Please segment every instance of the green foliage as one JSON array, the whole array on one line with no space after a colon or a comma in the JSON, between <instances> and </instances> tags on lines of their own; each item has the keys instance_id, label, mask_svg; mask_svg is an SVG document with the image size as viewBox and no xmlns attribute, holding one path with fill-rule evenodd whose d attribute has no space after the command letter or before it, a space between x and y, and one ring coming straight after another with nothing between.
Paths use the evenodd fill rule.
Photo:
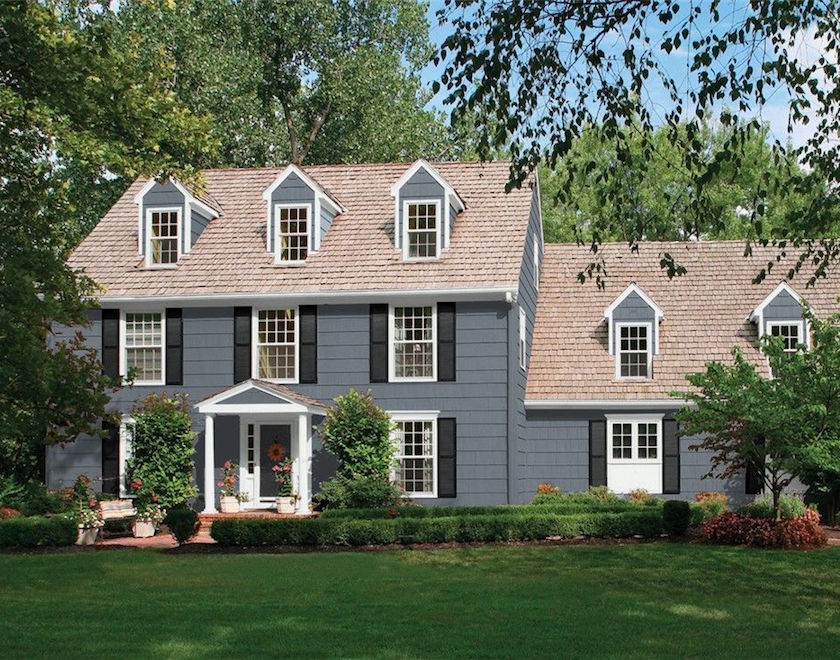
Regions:
<instances>
[{"instance_id":1,"label":"green foliage","mask_svg":"<svg viewBox=\"0 0 840 660\"><path fill-rule=\"evenodd\" d=\"M217 154L199 163L203 166L250 166L277 165L285 162L318 163L404 161L441 152L445 143L445 130L437 114L424 108L430 96L421 86L419 71L432 54L424 6L413 0L332 0L237 2L210 0L203 2L151 3L144 0L122 1L119 13L121 40L137 49L139 59L151 69L157 66L162 53L175 64L169 87L176 97L195 112L208 112L213 119L210 129L222 146Z\"/></svg>"},{"instance_id":2,"label":"green foliage","mask_svg":"<svg viewBox=\"0 0 840 660\"><path fill-rule=\"evenodd\" d=\"M743 506L737 510L738 515L756 518L767 518L771 519L775 518L774 503L771 495L767 493L757 498L752 502ZM782 494L779 499L779 503L782 519L790 519L799 517L805 514L806 508L802 499L798 497Z\"/></svg>"},{"instance_id":3,"label":"green foliage","mask_svg":"<svg viewBox=\"0 0 840 660\"><path fill-rule=\"evenodd\" d=\"M594 252L601 241L619 237L632 245L646 237L668 235L688 238L704 227L721 227L736 209L722 207L744 197L748 237L772 241L782 251L801 257L793 270L806 265L817 278L838 254L837 229L840 171L834 140L840 129L836 98L840 89L840 39L840 18L833 3L807 2L747 3L734 12L722 11L719 3L646 2L586 3L563 0L499 3L492 0L447 0L437 15L448 22L448 34L437 59L445 67L438 86L444 86L455 117L479 114L477 144L482 155L509 145L514 165L510 185L520 185L542 161L552 168L561 160L566 171L557 189L562 204L581 212L570 222L591 240ZM762 158L773 160L770 168L755 170L755 144L767 133L761 119L774 94L786 109L790 132L806 125L810 138L795 148L776 135ZM661 173L668 188L653 201L647 185ZM576 194L591 181L595 184L594 198L575 208ZM711 119L723 127L715 147L710 150L706 126ZM683 268L674 255L663 255L662 267L672 276ZM601 279L607 267L597 253L586 272ZM598 147L590 149L576 141L590 131L599 132ZM817 39L816 55L806 55L804 45ZM766 277L775 262L771 258L757 276ZM604 204L591 215L585 215L600 200ZM685 58L683 66L674 66L676 56ZM774 204L788 196L794 203Z\"/></svg>"},{"instance_id":4,"label":"green foliage","mask_svg":"<svg viewBox=\"0 0 840 660\"><path fill-rule=\"evenodd\" d=\"M111 381L103 376L94 348L86 345L77 333L53 334L53 327L86 324L86 310L96 304L94 282L66 266L66 257L89 226L83 227L117 192L107 183L103 199L81 182L132 178L139 174L174 173L186 181L195 177L191 165L212 149L207 120L182 108L177 98L165 88L173 68L159 52L152 66L141 67L133 48L116 43L117 15L106 5L85 0L45 0L41 2L0 2L0 214L4 219L3 239L0 243L0 382L0 475L16 475L22 482L38 476L45 446L75 440L80 434L99 435Z\"/></svg>"},{"instance_id":5,"label":"green foliage","mask_svg":"<svg viewBox=\"0 0 840 660\"><path fill-rule=\"evenodd\" d=\"M75 543L77 536L77 523L72 517L62 516L53 516L51 517L20 517L0 519L0 547L46 547L69 546Z\"/></svg>"},{"instance_id":6,"label":"green foliage","mask_svg":"<svg viewBox=\"0 0 840 660\"><path fill-rule=\"evenodd\" d=\"M7 478L0 477L0 506L6 506L19 510L24 516L38 516L46 514L56 514L71 511L74 505L72 494L64 491L51 491L38 481L32 481L22 484L11 477Z\"/></svg>"},{"instance_id":7,"label":"green foliage","mask_svg":"<svg viewBox=\"0 0 840 660\"><path fill-rule=\"evenodd\" d=\"M688 502L679 500L669 500L664 502L662 509L662 518L664 531L673 536L684 536L691 522L692 516L691 508Z\"/></svg>"},{"instance_id":8,"label":"green foliage","mask_svg":"<svg viewBox=\"0 0 840 660\"><path fill-rule=\"evenodd\" d=\"M389 415L377 406L370 392L362 394L351 388L346 394L335 398L335 405L328 410L326 419L319 429L323 440L324 448L338 458L337 475L350 479L361 476L389 477L394 458L395 449L391 439L392 422Z\"/></svg>"},{"instance_id":9,"label":"green foliage","mask_svg":"<svg viewBox=\"0 0 840 660\"><path fill-rule=\"evenodd\" d=\"M347 545L394 544L536 540L557 536L568 538L578 536L604 537L655 536L662 532L662 517L659 510L638 509L623 513L598 513L559 515L538 511L518 516L479 515L426 517L398 517L386 519L327 518L291 519L220 519L213 522L210 535L222 546L297 545Z\"/></svg>"},{"instance_id":10,"label":"green foliage","mask_svg":"<svg viewBox=\"0 0 840 660\"><path fill-rule=\"evenodd\" d=\"M170 507L167 511L164 522L180 545L185 543L197 533L200 525L200 521L197 513L186 503L183 502Z\"/></svg>"},{"instance_id":11,"label":"green foliage","mask_svg":"<svg viewBox=\"0 0 840 660\"><path fill-rule=\"evenodd\" d=\"M697 502L690 502L691 512L691 526L696 527L701 525L705 522L719 516L728 510L726 502L718 499L707 499Z\"/></svg>"},{"instance_id":12,"label":"green foliage","mask_svg":"<svg viewBox=\"0 0 840 660\"><path fill-rule=\"evenodd\" d=\"M619 504L627 502L604 486L590 487L587 491L566 493L558 492L538 492L530 504L537 505L553 505L559 503L588 505L591 504Z\"/></svg>"},{"instance_id":13,"label":"green foliage","mask_svg":"<svg viewBox=\"0 0 840 660\"><path fill-rule=\"evenodd\" d=\"M387 507L396 506L401 500L402 492L390 479L379 476L361 476L353 478L339 476L322 484L320 492L315 496L315 501L328 509L357 509L378 508L385 511Z\"/></svg>"},{"instance_id":14,"label":"green foliage","mask_svg":"<svg viewBox=\"0 0 840 660\"><path fill-rule=\"evenodd\" d=\"M184 502L197 493L193 483L194 434L185 395L169 397L152 393L146 398L141 406L133 411L134 427L132 442L132 456L126 468L128 482L140 482L137 491L145 499L167 508Z\"/></svg>"},{"instance_id":15,"label":"green foliage","mask_svg":"<svg viewBox=\"0 0 840 660\"><path fill-rule=\"evenodd\" d=\"M840 434L840 324L840 315L818 320L807 308L805 315L811 330L811 349L785 354L780 338L763 338L761 348L768 358L773 374L772 380L764 377L750 360L734 349L732 364L710 362L703 373L691 374L686 377L695 390L674 394L695 404L682 409L677 416L685 435L704 434L695 448L713 453L710 474L728 478L741 474L751 462L764 466L764 481L775 502L777 519L781 517L778 500L785 488L797 477L813 490L840 494L840 464L834 451Z\"/></svg>"}]
</instances>

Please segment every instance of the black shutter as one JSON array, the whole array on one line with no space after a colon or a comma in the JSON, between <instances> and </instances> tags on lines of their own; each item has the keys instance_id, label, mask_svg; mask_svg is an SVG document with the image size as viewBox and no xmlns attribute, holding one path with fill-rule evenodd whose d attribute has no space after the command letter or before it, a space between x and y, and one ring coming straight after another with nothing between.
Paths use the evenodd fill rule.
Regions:
<instances>
[{"instance_id":1,"label":"black shutter","mask_svg":"<svg viewBox=\"0 0 840 660\"><path fill-rule=\"evenodd\" d=\"M300 350L299 382L303 384L317 384L317 306L313 305L299 306Z\"/></svg>"},{"instance_id":2,"label":"black shutter","mask_svg":"<svg viewBox=\"0 0 840 660\"><path fill-rule=\"evenodd\" d=\"M166 308L166 342L165 369L167 385L183 385L183 323L182 308Z\"/></svg>"},{"instance_id":3,"label":"black shutter","mask_svg":"<svg viewBox=\"0 0 840 660\"><path fill-rule=\"evenodd\" d=\"M102 309L102 337L101 358L103 374L115 379L119 377L119 310L113 309Z\"/></svg>"},{"instance_id":4,"label":"black shutter","mask_svg":"<svg viewBox=\"0 0 840 660\"><path fill-rule=\"evenodd\" d=\"M747 463L745 478L745 493L749 495L754 495L761 494L764 489L764 464L763 455L760 457L752 457ZM756 445L764 445L763 438L756 441Z\"/></svg>"},{"instance_id":5,"label":"black shutter","mask_svg":"<svg viewBox=\"0 0 840 660\"><path fill-rule=\"evenodd\" d=\"M438 498L456 498L456 418L438 418Z\"/></svg>"},{"instance_id":6,"label":"black shutter","mask_svg":"<svg viewBox=\"0 0 840 660\"><path fill-rule=\"evenodd\" d=\"M437 336L438 382L456 381L456 344L455 339L456 313L454 301L446 303L437 303Z\"/></svg>"},{"instance_id":7,"label":"black shutter","mask_svg":"<svg viewBox=\"0 0 840 660\"><path fill-rule=\"evenodd\" d=\"M680 493L680 453L677 421L672 419L665 419L663 422L663 493L668 494L676 494Z\"/></svg>"},{"instance_id":8,"label":"black shutter","mask_svg":"<svg viewBox=\"0 0 840 660\"><path fill-rule=\"evenodd\" d=\"M101 470L102 481L101 492L106 494L119 495L120 488L119 479L119 427L107 421L102 421L102 428L108 433L102 440Z\"/></svg>"},{"instance_id":9,"label":"black shutter","mask_svg":"<svg viewBox=\"0 0 840 660\"><path fill-rule=\"evenodd\" d=\"M251 307L234 307L234 384L251 378Z\"/></svg>"},{"instance_id":10,"label":"black shutter","mask_svg":"<svg viewBox=\"0 0 840 660\"><path fill-rule=\"evenodd\" d=\"M388 318L388 304L371 304L370 309L370 342L369 365L371 383L388 382Z\"/></svg>"},{"instance_id":11,"label":"black shutter","mask_svg":"<svg viewBox=\"0 0 840 660\"><path fill-rule=\"evenodd\" d=\"M607 486L606 433L606 420L591 420L589 423L589 482L590 486Z\"/></svg>"}]
</instances>

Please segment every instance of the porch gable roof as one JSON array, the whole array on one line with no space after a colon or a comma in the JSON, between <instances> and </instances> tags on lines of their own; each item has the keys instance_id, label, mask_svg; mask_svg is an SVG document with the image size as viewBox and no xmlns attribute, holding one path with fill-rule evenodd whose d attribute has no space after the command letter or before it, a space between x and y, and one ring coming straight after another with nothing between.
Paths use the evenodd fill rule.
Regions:
<instances>
[{"instance_id":1,"label":"porch gable roof","mask_svg":"<svg viewBox=\"0 0 840 660\"><path fill-rule=\"evenodd\" d=\"M259 379L249 379L225 389L199 402L194 407L202 414L213 413L228 414L249 413L304 413L325 415L327 406L317 400L299 393L286 386ZM267 395L269 402L237 402L233 400L249 392L255 392Z\"/></svg>"}]
</instances>

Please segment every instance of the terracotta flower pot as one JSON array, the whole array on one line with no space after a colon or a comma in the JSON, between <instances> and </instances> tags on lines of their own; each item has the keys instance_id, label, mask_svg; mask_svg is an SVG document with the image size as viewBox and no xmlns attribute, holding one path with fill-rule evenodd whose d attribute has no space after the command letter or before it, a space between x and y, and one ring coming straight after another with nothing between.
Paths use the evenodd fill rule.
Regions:
<instances>
[{"instance_id":1,"label":"terracotta flower pot","mask_svg":"<svg viewBox=\"0 0 840 660\"><path fill-rule=\"evenodd\" d=\"M220 496L220 507L221 513L239 513L240 509L240 503L238 499L234 496Z\"/></svg>"},{"instance_id":2,"label":"terracotta flower pot","mask_svg":"<svg viewBox=\"0 0 840 660\"><path fill-rule=\"evenodd\" d=\"M85 546L94 544L98 537L100 529L99 527L84 527L80 525L78 528L78 535L76 545Z\"/></svg>"},{"instance_id":3,"label":"terracotta flower pot","mask_svg":"<svg viewBox=\"0 0 840 660\"><path fill-rule=\"evenodd\" d=\"M282 497L277 497L276 502L277 512L281 514L291 514L295 513L295 498L290 496L284 496Z\"/></svg>"},{"instance_id":4,"label":"terracotta flower pot","mask_svg":"<svg viewBox=\"0 0 840 660\"><path fill-rule=\"evenodd\" d=\"M135 521L132 528L133 536L136 538L146 538L153 537L156 533L154 522Z\"/></svg>"}]
</instances>

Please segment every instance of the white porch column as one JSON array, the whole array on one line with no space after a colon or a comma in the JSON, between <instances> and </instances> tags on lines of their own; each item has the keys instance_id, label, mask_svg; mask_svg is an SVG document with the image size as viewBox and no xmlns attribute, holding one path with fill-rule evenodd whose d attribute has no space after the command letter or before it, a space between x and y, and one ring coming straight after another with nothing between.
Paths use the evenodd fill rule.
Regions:
<instances>
[{"instance_id":1,"label":"white porch column","mask_svg":"<svg viewBox=\"0 0 840 660\"><path fill-rule=\"evenodd\" d=\"M312 442L311 433L311 415L302 413L298 417L298 475L298 492L299 498L296 509L298 513L310 513L311 487Z\"/></svg>"},{"instance_id":2,"label":"white porch column","mask_svg":"<svg viewBox=\"0 0 840 660\"><path fill-rule=\"evenodd\" d=\"M205 414L205 421L204 452L204 491L205 505L203 513L208 514L213 514L217 513L215 505L215 452L214 429L214 414Z\"/></svg>"}]
</instances>

